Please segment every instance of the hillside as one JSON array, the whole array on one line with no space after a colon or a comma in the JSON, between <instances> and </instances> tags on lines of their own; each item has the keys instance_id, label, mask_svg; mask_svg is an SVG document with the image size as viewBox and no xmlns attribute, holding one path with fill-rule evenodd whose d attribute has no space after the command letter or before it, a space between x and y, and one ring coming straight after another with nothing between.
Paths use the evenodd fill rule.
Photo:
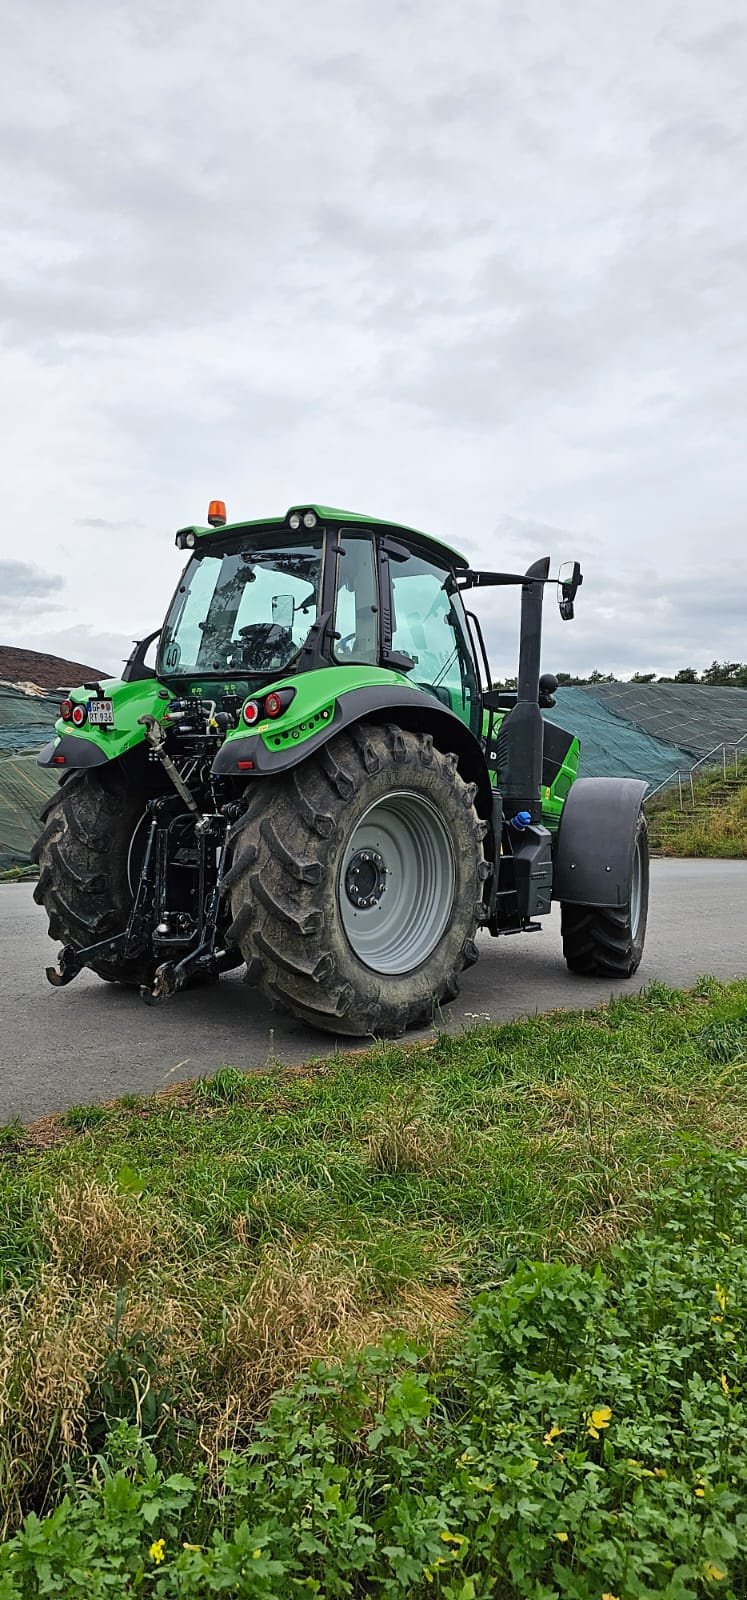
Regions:
<instances>
[{"instance_id":1,"label":"hillside","mask_svg":"<svg viewBox=\"0 0 747 1600\"><path fill-rule=\"evenodd\" d=\"M41 652L0 645L0 681L17 684L32 683L44 688L53 689L74 687L83 682L96 680L102 676L101 672L93 667Z\"/></svg>"}]
</instances>

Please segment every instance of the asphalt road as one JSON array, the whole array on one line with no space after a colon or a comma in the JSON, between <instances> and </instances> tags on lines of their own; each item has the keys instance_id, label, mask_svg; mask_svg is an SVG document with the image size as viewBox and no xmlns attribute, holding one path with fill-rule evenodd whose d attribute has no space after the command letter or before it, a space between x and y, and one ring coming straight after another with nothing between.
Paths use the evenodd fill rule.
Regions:
<instances>
[{"instance_id":1,"label":"asphalt road","mask_svg":"<svg viewBox=\"0 0 747 1600\"><path fill-rule=\"evenodd\" d=\"M102 982L86 971L62 991L49 986L43 973L58 948L47 939L45 914L33 904L31 884L0 885L0 1122L17 1117L27 1121L68 1106L103 1101L125 1092L147 1093L177 1080L207 1074L228 1063L247 1070L262 1068L271 1057L291 1066L334 1051L335 1041L267 1008L236 976L228 975L214 988L180 995L160 1008L148 1009L136 994ZM724 979L747 975L747 862L658 860L652 863L652 893L646 955L633 983L612 985L571 976L562 961L557 909L546 922L542 933L496 940L480 936L480 961L464 975L460 998L444 1010L443 1023L453 1030L485 1018L505 1020L555 1008L579 1008L600 1002L612 991L642 988L653 979L684 987L706 972Z\"/></svg>"}]
</instances>

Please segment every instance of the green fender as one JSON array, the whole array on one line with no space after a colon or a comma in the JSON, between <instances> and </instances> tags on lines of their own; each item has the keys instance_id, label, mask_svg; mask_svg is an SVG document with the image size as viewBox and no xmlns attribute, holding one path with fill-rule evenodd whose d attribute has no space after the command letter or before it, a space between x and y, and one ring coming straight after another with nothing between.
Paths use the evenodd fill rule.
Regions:
<instances>
[{"instance_id":1,"label":"green fender","mask_svg":"<svg viewBox=\"0 0 747 1600\"><path fill-rule=\"evenodd\" d=\"M61 771L94 767L119 759L144 741L146 731L137 721L144 713L159 717L172 693L155 678L139 681L101 680L99 685L105 698L111 699L114 707L114 726L107 728L94 727L86 722L80 729L60 718L55 723L56 738L44 747L37 758L37 763L44 767L59 767ZM74 704L86 705L91 700L98 697L91 689L77 688L68 696Z\"/></svg>"},{"instance_id":2,"label":"green fender","mask_svg":"<svg viewBox=\"0 0 747 1600\"><path fill-rule=\"evenodd\" d=\"M249 779L277 775L293 769L340 732L364 721L394 721L401 727L430 734L439 749L457 754L459 770L466 782L476 784L476 804L482 816L491 817L492 792L482 745L464 722L432 694L409 683L405 675L382 668L322 668L274 683L273 689L296 690L282 717L261 719L249 732L245 724L230 732L217 754L212 767L214 775ZM259 701L269 692L269 688L256 696Z\"/></svg>"}]
</instances>

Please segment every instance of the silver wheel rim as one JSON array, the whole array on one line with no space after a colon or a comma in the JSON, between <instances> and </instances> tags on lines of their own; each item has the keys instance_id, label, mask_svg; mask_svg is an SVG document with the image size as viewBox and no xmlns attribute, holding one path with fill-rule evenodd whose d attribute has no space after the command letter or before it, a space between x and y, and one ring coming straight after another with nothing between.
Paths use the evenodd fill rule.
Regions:
<instances>
[{"instance_id":1,"label":"silver wheel rim","mask_svg":"<svg viewBox=\"0 0 747 1600\"><path fill-rule=\"evenodd\" d=\"M347 845L338 877L338 899L344 931L357 958L375 972L394 975L409 972L422 964L437 946L451 918L456 879L454 857L450 837L438 810L420 794L402 790L370 805L358 822Z\"/></svg>"},{"instance_id":2,"label":"silver wheel rim","mask_svg":"<svg viewBox=\"0 0 747 1600\"><path fill-rule=\"evenodd\" d=\"M642 901L642 866L640 840L638 840L635 847L632 872L630 909L631 913L631 931L633 942L636 939L640 921Z\"/></svg>"}]
</instances>

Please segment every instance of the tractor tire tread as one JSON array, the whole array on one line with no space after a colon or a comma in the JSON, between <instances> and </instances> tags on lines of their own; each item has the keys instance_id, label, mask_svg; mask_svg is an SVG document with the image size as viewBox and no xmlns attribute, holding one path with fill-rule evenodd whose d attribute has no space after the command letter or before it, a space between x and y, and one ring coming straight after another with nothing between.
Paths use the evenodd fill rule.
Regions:
<instances>
[{"instance_id":1,"label":"tractor tire tread","mask_svg":"<svg viewBox=\"0 0 747 1600\"><path fill-rule=\"evenodd\" d=\"M51 938L79 948L98 942L121 931L126 924L132 899L127 876L127 855L134 828L143 808L142 797L126 784L124 777L115 767L67 777L43 809L42 828L30 854L40 868L33 899L47 911ZM150 979L153 962L145 955L125 961L102 961L93 968L104 979L133 985Z\"/></svg>"},{"instance_id":2,"label":"tractor tire tread","mask_svg":"<svg viewBox=\"0 0 747 1600\"><path fill-rule=\"evenodd\" d=\"M431 735L414 733L388 724L365 724L341 734L285 776L262 780L260 805L249 805L232 829L232 859L223 878L230 895L231 917L227 940L241 949L251 982L258 985L271 1004L283 1007L302 1021L336 1034L368 1037L401 1033L408 1027L431 1021L440 1004L458 994L460 972L477 958L475 935L482 905L485 823L474 810L474 792L458 773L456 757L435 749ZM377 798L393 788L407 788L410 772L413 784L433 795L448 814L455 832L459 890L449 924L434 951L410 974L384 975L362 964L342 931L336 883L351 808L364 790Z\"/></svg>"},{"instance_id":3,"label":"tractor tire tread","mask_svg":"<svg viewBox=\"0 0 747 1600\"><path fill-rule=\"evenodd\" d=\"M641 812L636 833L636 841L642 853L642 902L638 925L634 934L630 904L618 907L593 907L563 902L561 906L561 932L564 956L569 970L576 974L626 980L635 974L642 958L647 920L649 876L648 837L645 816Z\"/></svg>"}]
</instances>

